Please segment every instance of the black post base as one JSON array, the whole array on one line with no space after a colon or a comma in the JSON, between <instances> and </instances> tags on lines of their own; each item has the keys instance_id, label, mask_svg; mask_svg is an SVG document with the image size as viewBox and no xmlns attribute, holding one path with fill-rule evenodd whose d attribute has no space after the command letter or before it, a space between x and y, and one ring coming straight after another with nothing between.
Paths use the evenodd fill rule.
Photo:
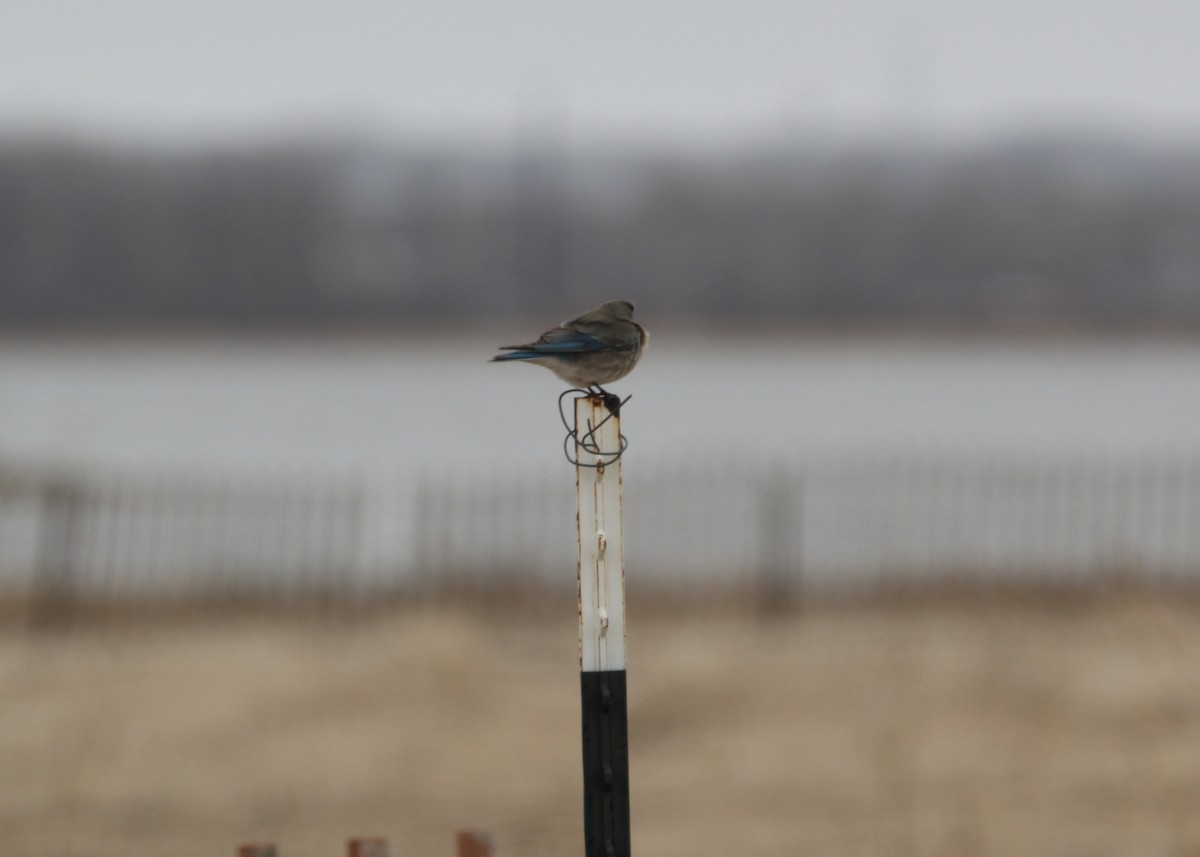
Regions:
<instances>
[{"instance_id":1,"label":"black post base","mask_svg":"<svg viewBox=\"0 0 1200 857\"><path fill-rule=\"evenodd\" d=\"M629 857L631 850L630 840L628 747L626 673L622 671L581 672L582 721L584 790L585 857Z\"/></svg>"}]
</instances>

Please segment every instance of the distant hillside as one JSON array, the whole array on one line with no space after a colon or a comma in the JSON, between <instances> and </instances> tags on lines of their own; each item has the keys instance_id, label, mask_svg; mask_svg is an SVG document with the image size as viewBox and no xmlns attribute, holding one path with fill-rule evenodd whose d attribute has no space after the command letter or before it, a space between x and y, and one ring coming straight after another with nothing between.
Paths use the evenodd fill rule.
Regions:
<instances>
[{"instance_id":1,"label":"distant hillside","mask_svg":"<svg viewBox=\"0 0 1200 857\"><path fill-rule=\"evenodd\" d=\"M572 309L601 296L632 295L647 309L731 316L844 320L913 318L996 324L1034 319L1083 323L1200 323L1200 149L1170 151L1127 143L1046 140L999 143L973 148L861 147L851 150L800 142L721 152L569 151L546 143L508 152L469 148L437 151L362 145L289 145L216 151L156 151L53 141L10 141L0 145L0 322L8 325L150 320L167 321L298 323Z\"/></svg>"}]
</instances>

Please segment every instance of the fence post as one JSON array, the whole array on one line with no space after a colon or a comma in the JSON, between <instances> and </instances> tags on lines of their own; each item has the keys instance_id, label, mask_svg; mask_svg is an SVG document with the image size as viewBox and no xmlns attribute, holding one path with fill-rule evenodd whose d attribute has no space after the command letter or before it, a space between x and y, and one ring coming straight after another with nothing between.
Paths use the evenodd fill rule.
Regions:
<instances>
[{"instance_id":1,"label":"fence post","mask_svg":"<svg viewBox=\"0 0 1200 857\"><path fill-rule=\"evenodd\" d=\"M625 599L621 494L621 463L610 454L620 449L619 416L609 413L602 397L588 396L575 398L575 442L579 564L578 568L584 797L585 857L629 857L630 848L629 787L624 603Z\"/></svg>"},{"instance_id":2,"label":"fence post","mask_svg":"<svg viewBox=\"0 0 1200 857\"><path fill-rule=\"evenodd\" d=\"M457 857L492 857L493 849L491 837L486 834L470 831L458 831L456 835L456 851Z\"/></svg>"},{"instance_id":3,"label":"fence post","mask_svg":"<svg viewBox=\"0 0 1200 857\"><path fill-rule=\"evenodd\" d=\"M238 846L237 857L277 857L277 850L274 844L264 843L251 843Z\"/></svg>"},{"instance_id":4,"label":"fence post","mask_svg":"<svg viewBox=\"0 0 1200 857\"><path fill-rule=\"evenodd\" d=\"M770 473L764 482L760 498L759 521L760 551L756 590L757 611L762 615L777 615L788 611L796 605L799 581L792 579L795 572L791 548L793 527L799 520L799 487L792 484L794 476L785 471Z\"/></svg>"},{"instance_id":5,"label":"fence post","mask_svg":"<svg viewBox=\"0 0 1200 857\"><path fill-rule=\"evenodd\" d=\"M36 627L64 626L70 623L73 613L82 518L83 490L79 485L65 478L52 477L41 486L41 504L31 619Z\"/></svg>"},{"instance_id":6,"label":"fence post","mask_svg":"<svg viewBox=\"0 0 1200 857\"><path fill-rule=\"evenodd\" d=\"M387 840L381 837L370 837L366 838L353 838L347 841L347 857L389 857L390 852Z\"/></svg>"}]
</instances>

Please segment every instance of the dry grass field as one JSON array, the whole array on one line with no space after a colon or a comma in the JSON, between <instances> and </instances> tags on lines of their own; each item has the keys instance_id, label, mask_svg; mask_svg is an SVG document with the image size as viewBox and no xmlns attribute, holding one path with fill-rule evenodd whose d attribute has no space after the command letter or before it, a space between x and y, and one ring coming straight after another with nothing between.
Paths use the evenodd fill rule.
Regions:
<instances>
[{"instance_id":1,"label":"dry grass field","mask_svg":"<svg viewBox=\"0 0 1200 857\"><path fill-rule=\"evenodd\" d=\"M1043 603L1038 597L817 606L777 621L755 622L737 609L661 610L631 606L630 730L635 854L659 857L786 855L1017 855L1167 857L1200 854L1200 606L1185 599L1116 595L1087 601ZM0 854L22 857L193 857L232 854L239 841L275 840L284 857L334 857L348 835L387 835L399 855L451 855L453 830L471 825L494 833L500 854L529 857L580 853L582 838L574 603L529 606L396 608L356 624L250 614L36 635L12 625L0 632Z\"/></svg>"}]
</instances>

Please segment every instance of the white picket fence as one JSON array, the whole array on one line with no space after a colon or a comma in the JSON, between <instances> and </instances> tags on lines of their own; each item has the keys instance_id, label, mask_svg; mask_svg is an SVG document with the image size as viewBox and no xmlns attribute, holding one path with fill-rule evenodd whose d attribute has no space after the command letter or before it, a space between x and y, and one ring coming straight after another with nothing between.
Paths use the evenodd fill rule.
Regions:
<instances>
[{"instance_id":1,"label":"white picket fence","mask_svg":"<svg viewBox=\"0 0 1200 857\"><path fill-rule=\"evenodd\" d=\"M860 591L903 585L963 587L1030 583L1073 588L1118 575L1150 585L1200 584L1200 454L1167 453L1120 457L871 453L786 464L719 456L662 461L626 460L625 472L626 551L631 587L679 592L767 587L795 592ZM276 478L0 468L0 594L56 593L78 598L174 598L243 595L283 600L313 596L358 597L381 593L436 593L485 588L575 587L574 472L564 463L559 471L532 474L502 467L482 475L479 469L453 474L279 474Z\"/></svg>"}]
</instances>

